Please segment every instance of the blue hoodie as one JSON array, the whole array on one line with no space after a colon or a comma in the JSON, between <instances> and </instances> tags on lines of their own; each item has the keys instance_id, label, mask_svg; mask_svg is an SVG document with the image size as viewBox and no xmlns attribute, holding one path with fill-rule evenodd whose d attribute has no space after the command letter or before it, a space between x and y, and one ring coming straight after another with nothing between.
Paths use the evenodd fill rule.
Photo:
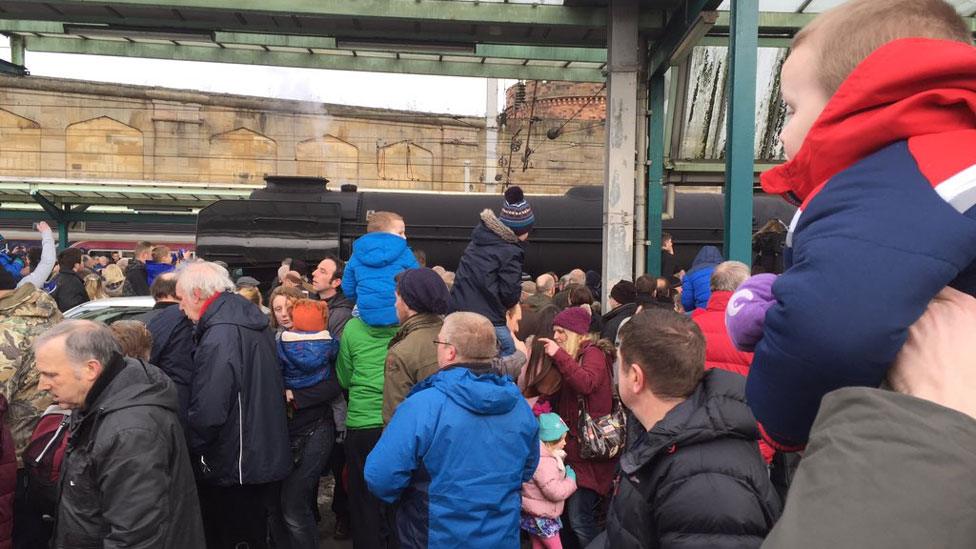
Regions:
<instances>
[{"instance_id":1,"label":"blue hoodie","mask_svg":"<svg viewBox=\"0 0 976 549\"><path fill-rule=\"evenodd\" d=\"M147 285L151 286L155 279L157 277L162 274L176 270L174 265L160 262L150 261L146 261L145 263L147 275Z\"/></svg>"},{"instance_id":2,"label":"blue hoodie","mask_svg":"<svg viewBox=\"0 0 976 549\"><path fill-rule=\"evenodd\" d=\"M342 291L347 298L356 302L360 318L369 326L390 326L398 324L395 306L395 276L405 270L419 267L417 262L405 239L397 235L383 232L367 233L353 243L353 253L346 266L342 280Z\"/></svg>"},{"instance_id":3,"label":"blue hoodie","mask_svg":"<svg viewBox=\"0 0 976 549\"><path fill-rule=\"evenodd\" d=\"M282 376L286 389L299 389L311 387L329 378L334 367L339 347L339 341L331 337L329 331L314 332L294 330L285 330L277 342L277 352L282 368Z\"/></svg>"},{"instance_id":4,"label":"blue hoodie","mask_svg":"<svg viewBox=\"0 0 976 549\"><path fill-rule=\"evenodd\" d=\"M451 547L485 548L518 547L521 503L521 484L531 479L539 462L538 423L518 389L509 378L487 372L488 365L455 365L434 374L415 386L408 397L399 407L366 462L364 476L371 492L388 504L398 501L397 532L402 548Z\"/></svg>"},{"instance_id":5,"label":"blue hoodie","mask_svg":"<svg viewBox=\"0 0 976 549\"><path fill-rule=\"evenodd\" d=\"M683 279L682 288L682 304L686 312L690 312L696 308L706 308L710 297L710 279L715 267L724 261L721 252L714 246L704 246L697 254L690 269Z\"/></svg>"}]
</instances>

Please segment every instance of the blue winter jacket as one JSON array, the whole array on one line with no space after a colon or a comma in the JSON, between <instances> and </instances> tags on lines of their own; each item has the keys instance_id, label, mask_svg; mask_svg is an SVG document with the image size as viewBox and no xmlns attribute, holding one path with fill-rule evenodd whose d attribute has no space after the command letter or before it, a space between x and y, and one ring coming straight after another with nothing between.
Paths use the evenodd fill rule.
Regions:
<instances>
[{"instance_id":1,"label":"blue winter jacket","mask_svg":"<svg viewBox=\"0 0 976 549\"><path fill-rule=\"evenodd\" d=\"M418 264L405 239L393 234L381 232L364 234L353 243L353 253L346 265L342 281L342 291L347 298L356 302L360 318L369 326L389 326L398 324L395 306L396 275L407 269L417 268Z\"/></svg>"},{"instance_id":2,"label":"blue winter jacket","mask_svg":"<svg viewBox=\"0 0 976 549\"><path fill-rule=\"evenodd\" d=\"M312 332L293 330L285 330L277 342L277 352L282 369L283 381L287 389L300 389L313 386L327 379L332 375L339 346L339 341L331 337L329 331Z\"/></svg>"},{"instance_id":3,"label":"blue winter jacket","mask_svg":"<svg viewBox=\"0 0 976 549\"><path fill-rule=\"evenodd\" d=\"M510 378L488 373L488 365L457 365L440 371L416 385L406 400L400 405L376 446L367 458L364 475L371 492L387 503L399 502L396 520L398 537L402 548L457 547L493 549L518 547L522 483L531 479L539 462L538 424L528 405Z\"/></svg>"},{"instance_id":4,"label":"blue winter jacket","mask_svg":"<svg viewBox=\"0 0 976 549\"><path fill-rule=\"evenodd\" d=\"M721 252L714 246L704 246L697 254L690 269L683 278L682 291L682 305L687 313L697 308L706 309L710 296L710 279L715 267L724 261Z\"/></svg>"},{"instance_id":5,"label":"blue winter jacket","mask_svg":"<svg viewBox=\"0 0 976 549\"><path fill-rule=\"evenodd\" d=\"M148 261L145 263L147 276L147 285L151 286L155 279L160 275L175 270L175 265L152 261Z\"/></svg>"}]
</instances>

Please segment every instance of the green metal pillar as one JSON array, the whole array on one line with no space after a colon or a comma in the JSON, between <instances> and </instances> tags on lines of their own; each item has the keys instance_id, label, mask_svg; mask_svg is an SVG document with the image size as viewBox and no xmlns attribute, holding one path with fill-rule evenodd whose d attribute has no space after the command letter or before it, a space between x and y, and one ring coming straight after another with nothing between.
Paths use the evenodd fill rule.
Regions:
<instances>
[{"instance_id":1,"label":"green metal pillar","mask_svg":"<svg viewBox=\"0 0 976 549\"><path fill-rule=\"evenodd\" d=\"M63 218L56 221L58 228L58 242L57 247L58 251L65 250L68 246L68 226L69 222Z\"/></svg>"},{"instance_id":2,"label":"green metal pillar","mask_svg":"<svg viewBox=\"0 0 976 549\"><path fill-rule=\"evenodd\" d=\"M661 240L662 228L664 167L665 151L665 127L666 123L665 102L666 93L664 72L663 70L651 77L648 98L648 121L647 194L646 238L647 242L646 261L646 274L659 277L661 269Z\"/></svg>"},{"instance_id":3,"label":"green metal pillar","mask_svg":"<svg viewBox=\"0 0 976 549\"><path fill-rule=\"evenodd\" d=\"M751 264L752 252L751 244L754 170L755 108L757 70L758 26L759 13L758 0L732 0L730 18L729 72L728 85L730 96L728 104L726 154L725 211L724 250L726 258Z\"/></svg>"},{"instance_id":4,"label":"green metal pillar","mask_svg":"<svg viewBox=\"0 0 976 549\"><path fill-rule=\"evenodd\" d=\"M25 66L25 37L15 34L10 36L9 41L11 52L11 62L16 65Z\"/></svg>"}]
</instances>

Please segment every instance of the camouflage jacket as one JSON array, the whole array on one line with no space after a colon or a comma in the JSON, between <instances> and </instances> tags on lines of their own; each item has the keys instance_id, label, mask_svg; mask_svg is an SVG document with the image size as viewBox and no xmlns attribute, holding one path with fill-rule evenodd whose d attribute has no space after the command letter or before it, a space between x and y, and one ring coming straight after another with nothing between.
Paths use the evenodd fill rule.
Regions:
<instances>
[{"instance_id":1,"label":"camouflage jacket","mask_svg":"<svg viewBox=\"0 0 976 549\"><path fill-rule=\"evenodd\" d=\"M63 319L56 303L49 295L30 284L26 284L11 293L0 298L0 390L7 399L10 406L7 416L7 422L13 436L18 465L21 466L20 458L30 439L31 434L39 418L52 401L48 393L38 390L39 375L36 369L32 345L36 336Z\"/></svg>"}]
</instances>

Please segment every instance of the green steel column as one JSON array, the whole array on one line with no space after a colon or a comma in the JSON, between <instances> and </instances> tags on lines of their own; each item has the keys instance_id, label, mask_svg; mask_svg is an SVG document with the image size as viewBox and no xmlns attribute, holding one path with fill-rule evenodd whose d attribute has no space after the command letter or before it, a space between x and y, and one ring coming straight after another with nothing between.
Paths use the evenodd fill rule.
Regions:
<instances>
[{"instance_id":1,"label":"green steel column","mask_svg":"<svg viewBox=\"0 0 976 549\"><path fill-rule=\"evenodd\" d=\"M751 264L751 246L754 166L755 110L757 67L758 29L758 0L732 0L730 18L729 75L728 87L730 91L728 106L726 154L725 213L724 249L726 258Z\"/></svg>"},{"instance_id":2,"label":"green steel column","mask_svg":"<svg viewBox=\"0 0 976 549\"><path fill-rule=\"evenodd\" d=\"M648 99L648 109L649 115L648 126L647 191L646 241L647 239L646 268L647 275L659 276L661 268L661 243L662 223L665 146L665 126L666 122L665 105L665 82L664 71L651 77Z\"/></svg>"},{"instance_id":3,"label":"green steel column","mask_svg":"<svg viewBox=\"0 0 976 549\"><path fill-rule=\"evenodd\" d=\"M24 66L25 62L25 40L23 36L17 35L10 35L9 41L11 52L11 62L16 65Z\"/></svg>"},{"instance_id":4,"label":"green steel column","mask_svg":"<svg viewBox=\"0 0 976 549\"><path fill-rule=\"evenodd\" d=\"M58 243L57 247L58 251L60 251L68 247L68 222L64 219L56 220L58 228Z\"/></svg>"}]
</instances>

